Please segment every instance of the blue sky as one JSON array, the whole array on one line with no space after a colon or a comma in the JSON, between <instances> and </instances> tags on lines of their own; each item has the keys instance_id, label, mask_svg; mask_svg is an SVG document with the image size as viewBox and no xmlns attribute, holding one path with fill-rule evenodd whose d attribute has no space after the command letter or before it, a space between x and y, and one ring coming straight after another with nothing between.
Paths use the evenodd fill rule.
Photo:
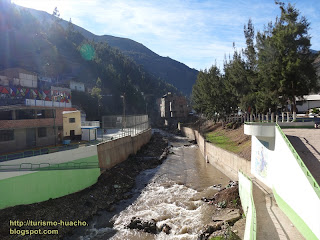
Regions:
<instances>
[{"instance_id":1,"label":"blue sky","mask_svg":"<svg viewBox=\"0 0 320 240\"><path fill-rule=\"evenodd\" d=\"M233 41L238 49L245 47L245 41L243 33L243 27L251 17L256 30L262 31L264 26L270 21L275 21L276 17L280 15L280 10L273 0L210 0L206 1L198 0L92 0L11 0L16 4L52 13L55 6L59 9L62 18L66 20L72 19L72 22L98 35L110 35L132 39L141 43L159 55L172 58L198 70L208 68L214 64L222 67L224 56L228 56L233 53ZM295 4L296 8L300 10L302 16L306 16L310 23L309 33L312 37L311 42L313 50L320 50L320 0L294 0L283 2Z\"/></svg>"}]
</instances>

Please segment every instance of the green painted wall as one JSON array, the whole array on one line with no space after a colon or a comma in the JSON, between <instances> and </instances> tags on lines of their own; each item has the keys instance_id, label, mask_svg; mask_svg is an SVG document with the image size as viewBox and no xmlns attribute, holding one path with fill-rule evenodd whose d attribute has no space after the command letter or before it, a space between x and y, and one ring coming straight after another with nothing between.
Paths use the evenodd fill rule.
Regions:
<instances>
[{"instance_id":1,"label":"green painted wall","mask_svg":"<svg viewBox=\"0 0 320 240\"><path fill-rule=\"evenodd\" d=\"M242 207L245 215L246 215L246 225L245 229L244 240L256 240L257 238L257 232L256 230L257 226L256 211L253 199L252 182L250 178L240 171L238 172L239 186L239 193L241 200Z\"/></svg>"},{"instance_id":2,"label":"green painted wall","mask_svg":"<svg viewBox=\"0 0 320 240\"><path fill-rule=\"evenodd\" d=\"M274 188L273 189L273 193L277 203L280 208L288 217L291 221L305 238L308 240L318 240L318 238L316 236L308 226L303 220L287 203L279 196Z\"/></svg>"},{"instance_id":3,"label":"green painted wall","mask_svg":"<svg viewBox=\"0 0 320 240\"><path fill-rule=\"evenodd\" d=\"M15 177L4 179L0 181L0 209L21 204L29 204L37 202L45 201L51 198L56 198L76 192L86 188L96 183L98 178L100 175L100 168L91 168L92 169L56 170L40 171ZM78 162L83 162L88 161L93 162L97 162L97 155L87 158L76 160Z\"/></svg>"}]
</instances>

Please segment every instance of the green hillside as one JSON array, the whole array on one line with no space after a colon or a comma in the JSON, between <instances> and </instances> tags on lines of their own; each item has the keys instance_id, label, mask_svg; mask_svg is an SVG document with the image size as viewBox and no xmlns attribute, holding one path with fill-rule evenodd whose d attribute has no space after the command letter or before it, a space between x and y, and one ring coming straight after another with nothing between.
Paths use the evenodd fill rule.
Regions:
<instances>
[{"instance_id":1,"label":"green hillside","mask_svg":"<svg viewBox=\"0 0 320 240\"><path fill-rule=\"evenodd\" d=\"M32 15L28 9L9 4L0 5L0 70L13 67L20 67L35 72L40 75L58 78L62 86L66 80L71 78L85 83L86 88L92 89L91 93L74 93L72 102L85 110L90 119L96 119L103 114L122 114L122 100L120 96L125 94L127 114L133 114L145 113L146 101L148 101L148 108L151 112L155 107L155 99L168 91L177 91L174 87L145 72L143 68L124 55L117 49L111 47L105 42L95 42L87 39L75 29L74 25L70 23L64 28L60 25L62 20L58 18L44 19L40 21ZM147 94L148 98L144 99Z\"/></svg>"},{"instance_id":2,"label":"green hillside","mask_svg":"<svg viewBox=\"0 0 320 240\"><path fill-rule=\"evenodd\" d=\"M138 65L142 65L144 69L157 78L159 78L170 84L171 84L186 95L191 95L192 87L195 82L197 77L198 71L190 68L184 64L174 60L168 57L164 57L160 56L149 49L142 44L127 38L123 38L107 35L98 36L76 25L74 25L75 30L79 31L84 36L88 39L92 40L96 42L106 42L112 47L118 48L123 54L135 61ZM47 21L52 21L52 16L46 12L30 9L31 13L40 21L46 20ZM65 28L69 27L68 26L68 22L63 20L59 23Z\"/></svg>"}]
</instances>

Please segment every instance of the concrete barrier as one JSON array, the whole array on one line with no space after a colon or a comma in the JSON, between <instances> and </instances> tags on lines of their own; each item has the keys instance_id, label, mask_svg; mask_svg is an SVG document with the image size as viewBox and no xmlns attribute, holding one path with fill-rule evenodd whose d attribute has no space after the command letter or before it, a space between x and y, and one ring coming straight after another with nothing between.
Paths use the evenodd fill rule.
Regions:
<instances>
[{"instance_id":1,"label":"concrete barrier","mask_svg":"<svg viewBox=\"0 0 320 240\"><path fill-rule=\"evenodd\" d=\"M278 125L274 126L275 136L271 138L256 136L252 135L252 153L251 160L252 162L251 171L254 176L268 186L273 189L273 194L279 207L288 217L306 239L320 239L320 190L319 186L283 132Z\"/></svg>"},{"instance_id":2,"label":"concrete barrier","mask_svg":"<svg viewBox=\"0 0 320 240\"><path fill-rule=\"evenodd\" d=\"M0 209L21 204L28 204L45 201L51 198L56 198L76 192L88 187L96 183L101 171L98 167L98 159L96 146L88 146L70 150L32 157L14 160L6 162L8 170L10 166L15 167L21 164L26 167L32 164L36 165L40 164L44 167L52 167L61 168L61 170L22 171L16 171L0 172ZM95 168L85 169L76 169L81 166L85 167L86 163L93 166ZM66 167L71 167L71 169L63 170Z\"/></svg>"},{"instance_id":3,"label":"concrete barrier","mask_svg":"<svg viewBox=\"0 0 320 240\"><path fill-rule=\"evenodd\" d=\"M206 141L202 135L196 130L186 127L182 127L181 132L187 137L191 139L196 139L200 151L204 157L207 161L225 174L232 179L238 179L238 171L241 171L246 174L250 174L251 165L251 161L244 159L233 153L218 147Z\"/></svg>"},{"instance_id":4,"label":"concrete barrier","mask_svg":"<svg viewBox=\"0 0 320 240\"><path fill-rule=\"evenodd\" d=\"M151 129L149 129L133 137L128 136L111 141L101 143L97 146L98 150L99 165L101 170L103 171L112 167L126 160L130 154L134 154L144 145L150 141L151 135Z\"/></svg>"},{"instance_id":5,"label":"concrete barrier","mask_svg":"<svg viewBox=\"0 0 320 240\"><path fill-rule=\"evenodd\" d=\"M119 163L127 159L130 154L134 154L144 145L149 142L151 135L151 128L133 137L129 136L100 144L96 146L81 147L76 149L59 152L38 156L5 162L13 166L24 163L25 165L45 163L43 166L47 168L49 163L54 167L61 167L62 170L21 171L17 172L0 172L0 209L21 204L28 204L45 201L51 198L56 198L76 192L86 188L96 183L100 174L100 170L104 170L110 168ZM63 170L63 167L74 166L80 166L85 167L86 163L97 166L89 169L75 169Z\"/></svg>"},{"instance_id":6,"label":"concrete barrier","mask_svg":"<svg viewBox=\"0 0 320 240\"><path fill-rule=\"evenodd\" d=\"M242 208L246 217L246 225L245 229L244 240L255 240L257 237L257 232L256 230L257 226L256 211L253 198L253 187L252 180L247 176L241 172L238 173L239 181L239 193L241 200Z\"/></svg>"}]
</instances>

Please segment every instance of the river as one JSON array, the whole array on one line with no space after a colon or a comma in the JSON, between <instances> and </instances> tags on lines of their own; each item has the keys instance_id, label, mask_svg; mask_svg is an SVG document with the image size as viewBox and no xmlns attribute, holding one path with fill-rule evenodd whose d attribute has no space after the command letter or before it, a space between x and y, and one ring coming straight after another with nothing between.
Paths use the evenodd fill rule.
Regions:
<instances>
[{"instance_id":1,"label":"river","mask_svg":"<svg viewBox=\"0 0 320 240\"><path fill-rule=\"evenodd\" d=\"M186 138L171 135L167 135L173 147L169 150L172 152L164 162L156 168L147 170L140 173L136 179L136 186L131 192L131 198L119 202L111 212L103 211L91 221L89 227L77 230L72 237L66 239L79 239L83 240L92 239L112 239L117 240L130 239L134 240L153 239L197 239L204 226L212 221L213 207L201 201L201 197L211 197L218 191L212 187L217 184L227 185L230 179L211 165L206 162L196 145L191 145ZM157 222L157 227L165 223L172 228L169 236L163 232L156 235L126 228L132 217L138 217L146 221L153 219Z\"/></svg>"}]
</instances>

